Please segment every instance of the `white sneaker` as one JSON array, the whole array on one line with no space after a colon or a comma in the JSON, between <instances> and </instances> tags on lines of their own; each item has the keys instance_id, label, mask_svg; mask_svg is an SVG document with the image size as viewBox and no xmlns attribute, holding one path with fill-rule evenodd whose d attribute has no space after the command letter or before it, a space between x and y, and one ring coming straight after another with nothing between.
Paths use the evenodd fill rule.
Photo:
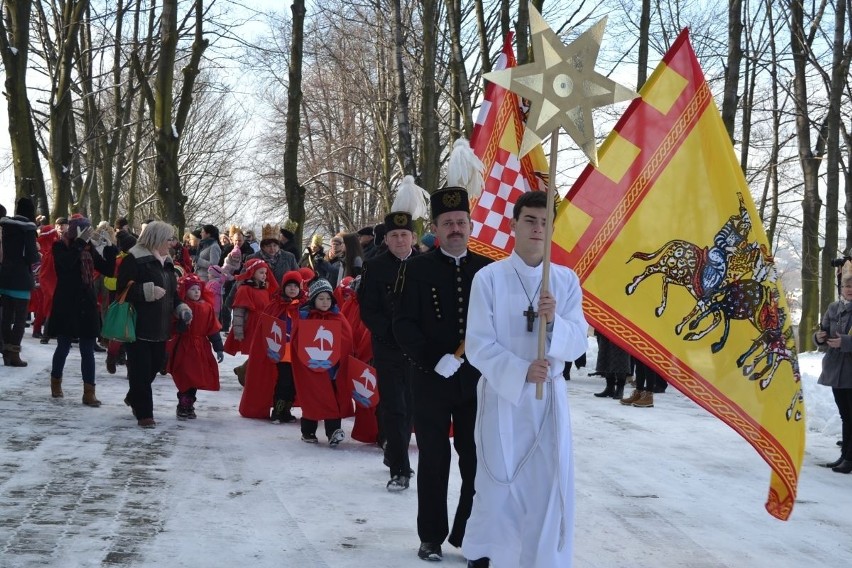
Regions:
<instances>
[{"instance_id":1,"label":"white sneaker","mask_svg":"<svg viewBox=\"0 0 852 568\"><path fill-rule=\"evenodd\" d=\"M338 446L341 441L345 438L345 434L342 429L338 429L334 431L329 439L329 444L332 448Z\"/></svg>"}]
</instances>

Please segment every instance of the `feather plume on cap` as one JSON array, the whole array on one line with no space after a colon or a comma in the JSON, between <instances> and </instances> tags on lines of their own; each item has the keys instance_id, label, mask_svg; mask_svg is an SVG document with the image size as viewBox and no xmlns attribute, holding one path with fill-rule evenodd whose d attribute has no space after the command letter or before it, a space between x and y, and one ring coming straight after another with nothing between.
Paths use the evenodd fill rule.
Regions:
<instances>
[{"instance_id":1,"label":"feather plume on cap","mask_svg":"<svg viewBox=\"0 0 852 568\"><path fill-rule=\"evenodd\" d=\"M391 212L405 212L410 213L413 219L429 219L429 193L424 189L416 185L413 176L407 175L402 180L397 189L397 194L391 207Z\"/></svg>"},{"instance_id":2,"label":"feather plume on cap","mask_svg":"<svg viewBox=\"0 0 852 568\"><path fill-rule=\"evenodd\" d=\"M462 137L455 141L449 159L447 175L447 185L465 188L469 198L474 199L480 196L484 187L484 165L471 148L468 140Z\"/></svg>"}]
</instances>

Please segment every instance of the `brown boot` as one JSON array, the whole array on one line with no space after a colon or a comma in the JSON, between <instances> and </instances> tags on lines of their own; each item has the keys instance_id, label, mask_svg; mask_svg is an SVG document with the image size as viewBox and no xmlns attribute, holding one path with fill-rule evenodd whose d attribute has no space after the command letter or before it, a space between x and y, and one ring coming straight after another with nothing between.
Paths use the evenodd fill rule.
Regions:
<instances>
[{"instance_id":1,"label":"brown boot","mask_svg":"<svg viewBox=\"0 0 852 568\"><path fill-rule=\"evenodd\" d=\"M653 395L652 391L642 391L640 398L632 404L634 407L647 408L654 406Z\"/></svg>"},{"instance_id":2,"label":"brown boot","mask_svg":"<svg viewBox=\"0 0 852 568\"><path fill-rule=\"evenodd\" d=\"M99 407L102 403L96 398L95 391L95 384L84 383L84 390L82 400L83 404L93 407Z\"/></svg>"},{"instance_id":3,"label":"brown boot","mask_svg":"<svg viewBox=\"0 0 852 568\"><path fill-rule=\"evenodd\" d=\"M241 386L245 386L246 363L244 363L234 369L234 372L237 376L239 382Z\"/></svg>"},{"instance_id":4,"label":"brown boot","mask_svg":"<svg viewBox=\"0 0 852 568\"><path fill-rule=\"evenodd\" d=\"M643 391L639 391L638 389L634 389L630 396L620 400L621 405L631 405L640 399Z\"/></svg>"},{"instance_id":5,"label":"brown boot","mask_svg":"<svg viewBox=\"0 0 852 568\"><path fill-rule=\"evenodd\" d=\"M5 345L3 352L4 366L21 367L26 367L28 363L20 358L20 353L21 349L20 345Z\"/></svg>"},{"instance_id":6,"label":"brown boot","mask_svg":"<svg viewBox=\"0 0 852 568\"><path fill-rule=\"evenodd\" d=\"M50 377L51 394L52 398L63 398L64 394L61 387L62 382L62 378Z\"/></svg>"}]
</instances>

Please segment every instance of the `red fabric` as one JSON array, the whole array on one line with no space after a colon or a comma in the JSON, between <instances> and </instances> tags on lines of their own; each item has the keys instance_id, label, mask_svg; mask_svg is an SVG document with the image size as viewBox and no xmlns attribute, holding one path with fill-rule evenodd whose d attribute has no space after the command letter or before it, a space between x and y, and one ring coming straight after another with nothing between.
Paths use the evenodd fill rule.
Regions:
<instances>
[{"instance_id":1,"label":"red fabric","mask_svg":"<svg viewBox=\"0 0 852 568\"><path fill-rule=\"evenodd\" d=\"M360 314L360 306L357 299L357 295L345 301L341 309L341 312L350 324L353 334L353 340L355 352L355 357L361 361L370 361L373 357L371 333L361 319Z\"/></svg>"},{"instance_id":2,"label":"red fabric","mask_svg":"<svg viewBox=\"0 0 852 568\"><path fill-rule=\"evenodd\" d=\"M375 407L369 408L363 408L359 405L355 406L355 418L353 428L351 434L352 439L363 443L374 444L378 441L378 426Z\"/></svg>"},{"instance_id":3,"label":"red fabric","mask_svg":"<svg viewBox=\"0 0 852 568\"><path fill-rule=\"evenodd\" d=\"M244 340L237 340L234 336L234 328L232 327L224 344L224 352L234 355L241 352L247 355L250 351L253 338L258 322L257 314L262 313L264 309L270 302L273 296L270 287L259 288L246 284L239 284L233 304L233 308L245 308L247 312L244 327Z\"/></svg>"},{"instance_id":4,"label":"red fabric","mask_svg":"<svg viewBox=\"0 0 852 568\"><path fill-rule=\"evenodd\" d=\"M54 231L52 234L38 237L41 256L40 268L38 273L39 293L40 298L38 304L33 305L33 310L45 319L49 316L52 309L53 298L57 283L57 277L53 260L52 243L58 240Z\"/></svg>"},{"instance_id":5,"label":"red fabric","mask_svg":"<svg viewBox=\"0 0 852 568\"><path fill-rule=\"evenodd\" d=\"M339 311L333 309L326 312L315 310L302 310L292 335L292 360L294 379L303 417L314 420L320 420L349 417L355 415L351 398L352 386L348 373L349 355L353 354L352 333L349 324ZM307 347L317 347L314 339L315 335L308 332L302 322L307 320L322 320L328 322L339 322L339 330L334 339L334 351L339 350L340 357L337 365L327 369L310 367L305 363L302 351Z\"/></svg>"},{"instance_id":6,"label":"red fabric","mask_svg":"<svg viewBox=\"0 0 852 568\"><path fill-rule=\"evenodd\" d=\"M245 383L239 406L240 415L247 418L255 418L266 419L270 417L270 410L274 403L274 394L277 378L277 364L287 344L286 332L284 328L286 323L267 313L256 314L257 326L253 339L246 368Z\"/></svg>"},{"instance_id":7,"label":"red fabric","mask_svg":"<svg viewBox=\"0 0 852 568\"><path fill-rule=\"evenodd\" d=\"M208 336L220 332L221 326L214 313L212 305L203 301L184 300L186 304L192 311L193 317L188 329L184 332L175 334L169 341L167 345L168 356L167 369L172 376L179 393L193 388L214 391L219 390L219 368L213 354Z\"/></svg>"}]
</instances>

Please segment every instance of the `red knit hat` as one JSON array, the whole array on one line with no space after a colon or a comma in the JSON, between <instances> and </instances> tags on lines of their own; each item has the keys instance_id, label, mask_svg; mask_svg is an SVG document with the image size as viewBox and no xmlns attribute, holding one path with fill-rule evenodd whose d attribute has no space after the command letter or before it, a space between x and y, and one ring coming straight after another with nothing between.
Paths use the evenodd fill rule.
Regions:
<instances>
[{"instance_id":1,"label":"red knit hat","mask_svg":"<svg viewBox=\"0 0 852 568\"><path fill-rule=\"evenodd\" d=\"M242 272L234 277L236 281L243 281L253 279L255 272L262 268L267 268L267 274L266 285L274 294L278 289L279 287L272 271L266 262L258 258L254 258L247 261L243 266Z\"/></svg>"},{"instance_id":2,"label":"red knit hat","mask_svg":"<svg viewBox=\"0 0 852 568\"><path fill-rule=\"evenodd\" d=\"M282 288L291 282L294 282L301 287L303 281L303 277L301 273L297 270L293 270L285 273L282 278L281 283Z\"/></svg>"},{"instance_id":3,"label":"red knit hat","mask_svg":"<svg viewBox=\"0 0 852 568\"><path fill-rule=\"evenodd\" d=\"M186 300L186 293L191 287L196 286L200 287L201 291L201 299L211 305L214 305L214 300L212 292L208 289L203 280L198 275L191 273L178 279L178 294L180 299L185 302Z\"/></svg>"}]
</instances>

